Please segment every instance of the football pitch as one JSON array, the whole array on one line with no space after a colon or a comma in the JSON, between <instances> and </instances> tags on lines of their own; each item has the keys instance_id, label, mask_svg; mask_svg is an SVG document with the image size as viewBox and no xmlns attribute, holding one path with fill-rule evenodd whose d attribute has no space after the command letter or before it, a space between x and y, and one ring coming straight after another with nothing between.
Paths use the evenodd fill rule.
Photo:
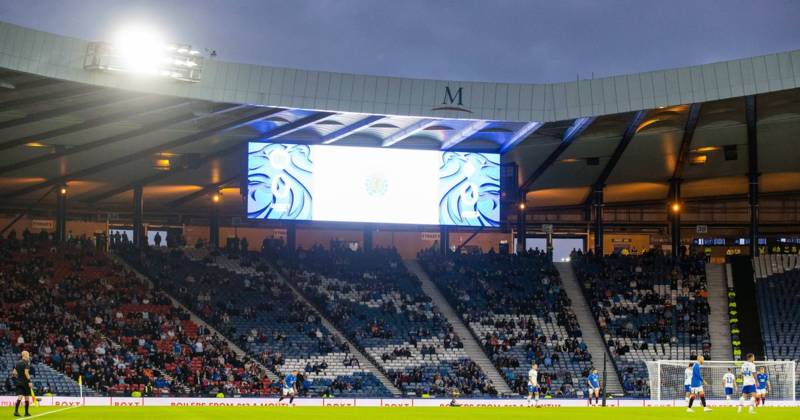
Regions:
<instances>
[{"instance_id":1,"label":"football pitch","mask_svg":"<svg viewBox=\"0 0 800 420\"><path fill-rule=\"evenodd\" d=\"M759 409L753 417L745 411L737 416L736 409L728 407L716 408L713 412L704 413L701 408L692 413L687 413L684 408L538 408L455 407L451 408L429 407L409 408L359 407L90 407L79 407L32 407L32 418L41 418L49 420L66 419L132 420L235 419L247 420L251 419L288 418L294 420L403 420L407 419L476 420L500 419L504 420L527 419L539 417L551 420L599 419L620 420L632 419L669 420L688 418L727 419L738 417L764 419L800 419L800 408L767 407ZM6 412L1 417L12 418L12 408L3 407Z\"/></svg>"}]
</instances>

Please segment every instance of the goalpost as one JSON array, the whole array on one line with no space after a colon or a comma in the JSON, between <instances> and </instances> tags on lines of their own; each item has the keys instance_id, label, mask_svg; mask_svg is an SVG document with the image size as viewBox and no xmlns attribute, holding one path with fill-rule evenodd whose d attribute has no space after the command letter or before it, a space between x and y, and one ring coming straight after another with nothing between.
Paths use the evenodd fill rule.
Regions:
<instances>
[{"instance_id":1,"label":"goalpost","mask_svg":"<svg viewBox=\"0 0 800 420\"><path fill-rule=\"evenodd\" d=\"M651 400L679 400L685 398L684 383L684 373L690 362L686 360L660 360L646 362L651 390ZM755 361L757 369L764 366L768 375L771 388L767 398L774 400L795 400L797 380L796 373L796 361ZM723 376L730 368L736 379L732 398L738 399L741 394L741 361L706 361L701 367L702 374L706 384L703 388L708 399L725 399L723 383Z\"/></svg>"}]
</instances>

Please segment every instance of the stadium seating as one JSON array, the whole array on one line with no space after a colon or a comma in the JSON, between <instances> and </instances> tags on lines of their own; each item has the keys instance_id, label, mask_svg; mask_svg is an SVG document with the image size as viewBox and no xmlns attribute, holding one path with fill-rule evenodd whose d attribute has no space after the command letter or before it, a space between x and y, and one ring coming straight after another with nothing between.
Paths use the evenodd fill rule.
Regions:
<instances>
[{"instance_id":1,"label":"stadium seating","mask_svg":"<svg viewBox=\"0 0 800 420\"><path fill-rule=\"evenodd\" d=\"M309 395L328 393L338 396L389 396L388 392L374 375L363 369L349 352L346 344L336 341L309 308L297 298L291 290L279 282L266 266L253 267L250 259L237 254L235 260L218 252L210 253L205 249L190 249L169 251L148 250L142 260L128 251L122 254L158 284L228 337L232 338L255 358L282 376L296 369L303 375L303 389Z\"/></svg>"},{"instance_id":2,"label":"stadium seating","mask_svg":"<svg viewBox=\"0 0 800 420\"><path fill-rule=\"evenodd\" d=\"M48 242L27 238L23 241L0 239L0 263L3 279L1 323L5 325L2 335L7 337L15 352L26 349L47 364L75 380L81 375L86 386L103 394L130 395L136 392L146 395L201 395L212 396L222 392L231 395L248 395L261 393L266 388L256 367L231 352L225 342L194 324L185 312L171 305L170 300L115 264L101 252L95 250L91 242L83 239L56 246Z\"/></svg>"},{"instance_id":3,"label":"stadium seating","mask_svg":"<svg viewBox=\"0 0 800 420\"><path fill-rule=\"evenodd\" d=\"M767 360L800 360L800 297L800 256L794 255L773 255L761 255L753 260L756 276L756 299L764 344L765 355ZM797 383L797 391L800 392L800 383Z\"/></svg>"},{"instance_id":4,"label":"stadium seating","mask_svg":"<svg viewBox=\"0 0 800 420\"><path fill-rule=\"evenodd\" d=\"M345 247L335 247L331 250L315 247L293 253L282 251L268 253L312 302L339 328L376 362L404 393L418 395L448 395L455 390L463 396L494 395L496 391L483 372L468 357L459 338L453 332L448 322L422 290L418 279L408 271L396 251L391 249L376 249L369 251L353 251Z\"/></svg>"},{"instance_id":5,"label":"stadium seating","mask_svg":"<svg viewBox=\"0 0 800 420\"><path fill-rule=\"evenodd\" d=\"M34 362L30 369L33 379L35 394L41 396L50 394L64 396L80 396L80 387L75 381L45 364L40 362ZM16 362L20 360L19 354L12 351L10 344L6 341L0 340L0 377L3 381L0 385L0 395L13 395L15 392L11 378L11 372ZM98 395L95 391L90 388L84 388L83 396L94 396ZM0 325L0 329L4 329L4 325Z\"/></svg>"},{"instance_id":6,"label":"stadium seating","mask_svg":"<svg viewBox=\"0 0 800 420\"><path fill-rule=\"evenodd\" d=\"M648 252L641 255L614 255L605 257L576 253L572 255L573 266L605 341L619 371L626 395L648 397L647 371L644 361L661 359L688 360L694 355L703 354L708 358L710 351L710 340L708 330L709 305L703 258L685 257L676 261L657 252Z\"/></svg>"},{"instance_id":7,"label":"stadium seating","mask_svg":"<svg viewBox=\"0 0 800 420\"><path fill-rule=\"evenodd\" d=\"M562 397L576 397L591 366L590 356L582 342L580 329L570 309L570 302L561 288L557 271L544 254L532 253L521 256L495 254L471 255L450 254L444 257L437 253L425 251L419 254L420 262L459 314L479 339L497 367L502 370L509 385L519 394L527 394L527 374L532 362L539 364L540 380L546 394Z\"/></svg>"}]
</instances>

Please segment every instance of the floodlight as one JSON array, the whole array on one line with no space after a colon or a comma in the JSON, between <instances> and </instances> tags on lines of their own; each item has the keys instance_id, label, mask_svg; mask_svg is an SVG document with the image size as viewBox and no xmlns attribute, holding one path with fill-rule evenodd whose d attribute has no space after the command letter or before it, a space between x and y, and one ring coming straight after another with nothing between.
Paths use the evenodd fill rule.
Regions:
<instances>
[{"instance_id":1,"label":"floodlight","mask_svg":"<svg viewBox=\"0 0 800 420\"><path fill-rule=\"evenodd\" d=\"M89 44L84 64L84 69L127 73L150 76L169 78L181 81L198 82L202 71L202 57L190 45L169 43L164 40L155 30L142 26L128 26L120 29L111 43L93 42Z\"/></svg>"},{"instance_id":2,"label":"floodlight","mask_svg":"<svg viewBox=\"0 0 800 420\"><path fill-rule=\"evenodd\" d=\"M168 50L166 45L162 39L155 31L141 27L129 27L121 30L117 34L112 45L118 55L127 69L132 72L146 74L157 74L158 70L165 58Z\"/></svg>"}]
</instances>

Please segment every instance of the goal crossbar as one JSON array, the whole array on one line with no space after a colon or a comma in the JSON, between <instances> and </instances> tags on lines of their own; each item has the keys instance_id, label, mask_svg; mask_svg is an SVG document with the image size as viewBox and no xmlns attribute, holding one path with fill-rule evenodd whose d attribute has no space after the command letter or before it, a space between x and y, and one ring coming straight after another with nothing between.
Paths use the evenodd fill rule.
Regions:
<instances>
[{"instance_id":1,"label":"goal crossbar","mask_svg":"<svg viewBox=\"0 0 800 420\"><path fill-rule=\"evenodd\" d=\"M692 361L688 360L657 360L645 362L647 367L651 393L651 398L655 400L668 400L683 399L685 395L685 371ZM704 390L706 397L712 399L740 398L742 381L741 369L742 361L705 361L701 368L701 372L705 381ZM763 367L769 379L770 387L768 399L795 401L798 381L795 361L755 361L757 370ZM735 378L732 396L726 394L723 378L730 371Z\"/></svg>"}]
</instances>

